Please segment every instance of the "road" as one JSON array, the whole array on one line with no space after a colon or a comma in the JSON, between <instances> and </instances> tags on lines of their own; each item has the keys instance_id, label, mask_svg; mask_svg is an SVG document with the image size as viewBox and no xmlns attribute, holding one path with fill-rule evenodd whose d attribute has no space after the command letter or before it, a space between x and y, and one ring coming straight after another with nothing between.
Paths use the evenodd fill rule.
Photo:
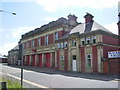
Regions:
<instances>
[{"instance_id":1,"label":"road","mask_svg":"<svg viewBox=\"0 0 120 90\"><path fill-rule=\"evenodd\" d=\"M55 71L51 69L42 69L38 67L36 67L34 71L30 69L24 69L24 87L29 88L118 88L118 82L113 76L90 74L77 73L73 72L74 73L70 72ZM1 69L2 67L2 71L0 73L2 73L2 74L10 77L13 78L20 80L20 68L13 67L1 64L0 65ZM31 67L29 68L33 68L35 67Z\"/></svg>"}]
</instances>

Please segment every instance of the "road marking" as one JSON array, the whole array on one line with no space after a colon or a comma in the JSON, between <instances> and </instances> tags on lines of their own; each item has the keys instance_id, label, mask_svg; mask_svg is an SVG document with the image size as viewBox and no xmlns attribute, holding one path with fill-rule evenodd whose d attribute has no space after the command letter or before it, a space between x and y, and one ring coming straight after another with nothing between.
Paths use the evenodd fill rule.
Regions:
<instances>
[{"instance_id":1,"label":"road marking","mask_svg":"<svg viewBox=\"0 0 120 90\"><path fill-rule=\"evenodd\" d=\"M29 81L24 79L23 79L24 82L31 84L40 88L50 88L45 86ZM16 79L20 80L22 79L13 75L1 72L0 73L7 75Z\"/></svg>"}]
</instances>

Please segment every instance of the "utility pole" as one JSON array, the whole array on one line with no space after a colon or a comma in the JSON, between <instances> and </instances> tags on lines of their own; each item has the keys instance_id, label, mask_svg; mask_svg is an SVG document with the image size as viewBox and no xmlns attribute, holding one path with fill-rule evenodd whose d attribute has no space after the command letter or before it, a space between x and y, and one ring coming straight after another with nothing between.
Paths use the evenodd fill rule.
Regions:
<instances>
[{"instance_id":1,"label":"utility pole","mask_svg":"<svg viewBox=\"0 0 120 90\"><path fill-rule=\"evenodd\" d=\"M19 57L21 69L21 88L23 85L23 46L21 42L19 40Z\"/></svg>"}]
</instances>

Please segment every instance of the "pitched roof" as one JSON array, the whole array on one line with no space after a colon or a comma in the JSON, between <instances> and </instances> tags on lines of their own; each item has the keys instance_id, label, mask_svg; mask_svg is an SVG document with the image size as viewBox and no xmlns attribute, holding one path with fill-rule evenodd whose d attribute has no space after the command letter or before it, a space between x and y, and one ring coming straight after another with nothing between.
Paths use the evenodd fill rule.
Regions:
<instances>
[{"instance_id":1,"label":"pitched roof","mask_svg":"<svg viewBox=\"0 0 120 90\"><path fill-rule=\"evenodd\" d=\"M79 34L87 32L94 31L99 29L110 33L113 33L111 32L96 22L94 20L93 23L89 23L87 24L92 24L92 28L91 25L88 25L87 30L86 29L86 24L84 23L80 24L71 30L70 34L72 34L78 32L79 32Z\"/></svg>"}]
</instances>

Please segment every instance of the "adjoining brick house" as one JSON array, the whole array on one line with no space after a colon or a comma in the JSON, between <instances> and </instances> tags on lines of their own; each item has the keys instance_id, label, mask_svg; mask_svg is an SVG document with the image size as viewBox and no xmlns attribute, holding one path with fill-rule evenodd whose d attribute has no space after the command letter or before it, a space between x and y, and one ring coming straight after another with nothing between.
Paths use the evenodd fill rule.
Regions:
<instances>
[{"instance_id":1,"label":"adjoining brick house","mask_svg":"<svg viewBox=\"0 0 120 90\"><path fill-rule=\"evenodd\" d=\"M9 51L8 52L8 65L17 65L18 63L18 59L19 49L19 45L18 45Z\"/></svg>"},{"instance_id":2,"label":"adjoining brick house","mask_svg":"<svg viewBox=\"0 0 120 90\"><path fill-rule=\"evenodd\" d=\"M78 23L77 21L77 17L74 15L68 15L68 20L64 18L61 18L48 24L36 29L33 31L29 32L22 36L20 43L23 44L23 55L24 65L38 66L41 67L52 67L60 70L73 71L81 72L96 73L114 74L118 74L118 59L114 59L110 60L108 58L108 51L119 50L120 46L118 44L118 40L119 36L114 34L97 23L93 20L93 16L91 14L87 13L84 17L85 19L85 23Z\"/></svg>"}]
</instances>

